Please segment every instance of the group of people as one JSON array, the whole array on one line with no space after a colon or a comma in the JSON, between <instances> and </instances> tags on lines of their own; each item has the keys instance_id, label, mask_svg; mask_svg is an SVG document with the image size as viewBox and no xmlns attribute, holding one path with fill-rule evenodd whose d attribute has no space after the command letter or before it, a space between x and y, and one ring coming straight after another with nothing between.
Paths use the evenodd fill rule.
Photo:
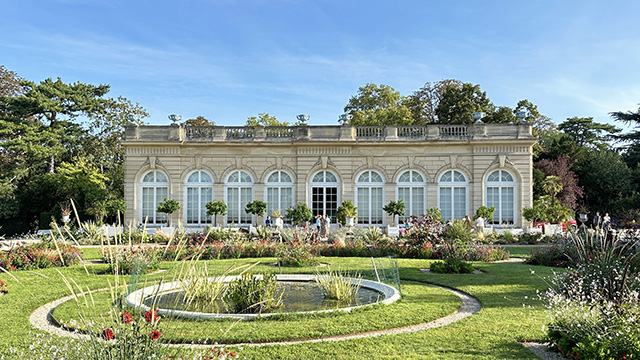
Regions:
<instances>
[{"instance_id":1,"label":"group of people","mask_svg":"<svg viewBox=\"0 0 640 360\"><path fill-rule=\"evenodd\" d=\"M322 238L324 238L328 237L330 228L331 218L330 216L324 215L317 215L316 218L316 223L317 231L318 235Z\"/></svg>"},{"instance_id":2,"label":"group of people","mask_svg":"<svg viewBox=\"0 0 640 360\"><path fill-rule=\"evenodd\" d=\"M596 212L595 216L593 218L593 224L594 228L599 230L600 229L608 230L610 228L611 220L611 219L608 213L605 213L604 217L601 217L600 212Z\"/></svg>"}]
</instances>

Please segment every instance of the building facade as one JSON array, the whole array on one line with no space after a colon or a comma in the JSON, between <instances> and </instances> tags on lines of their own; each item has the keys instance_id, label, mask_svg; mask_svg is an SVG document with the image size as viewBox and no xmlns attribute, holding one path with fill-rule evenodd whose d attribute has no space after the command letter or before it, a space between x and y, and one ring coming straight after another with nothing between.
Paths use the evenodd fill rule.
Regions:
<instances>
[{"instance_id":1,"label":"building facade","mask_svg":"<svg viewBox=\"0 0 640 360\"><path fill-rule=\"evenodd\" d=\"M228 205L227 215L217 217L216 224L248 224L257 219L244 212L245 205L255 199L268 203L267 216L277 210L282 212L300 202L307 204L315 214L333 215L343 200L351 200L358 207L358 224L365 226L390 225L393 220L381 208L391 200L404 200L407 216L419 216L432 207L440 208L443 218L462 218L466 215L472 216L480 205L495 206L494 224L520 227L524 225L521 209L532 204L532 147L535 142L530 124L475 124L464 125L390 126L380 127L330 126L251 127L185 126L177 124L165 126L127 126L125 133L125 197L127 205L126 222L159 226L167 222L166 214L156 212L157 205L166 198L178 200L182 208L171 216L171 223L184 227L202 227L213 223L212 217L206 215L206 202L221 200Z\"/></svg>"}]
</instances>

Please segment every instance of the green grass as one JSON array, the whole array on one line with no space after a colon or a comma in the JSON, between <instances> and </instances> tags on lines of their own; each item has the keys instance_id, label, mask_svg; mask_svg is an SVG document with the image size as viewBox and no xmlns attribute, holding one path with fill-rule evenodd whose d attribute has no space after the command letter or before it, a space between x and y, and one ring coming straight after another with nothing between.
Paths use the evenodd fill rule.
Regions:
<instances>
[{"instance_id":1,"label":"green grass","mask_svg":"<svg viewBox=\"0 0 640 360\"><path fill-rule=\"evenodd\" d=\"M513 247L505 246L505 249L510 253L512 257L523 258L528 257L531 253L533 249L538 249L546 247L544 246L537 246L535 247L531 246Z\"/></svg>"},{"instance_id":2,"label":"green grass","mask_svg":"<svg viewBox=\"0 0 640 360\"><path fill-rule=\"evenodd\" d=\"M483 308L478 314L444 327L408 334L335 342L286 346L245 347L239 353L248 359L462 359L537 359L517 342L524 340L541 340L544 335L541 327L546 321L543 304L536 298L536 290L547 288L540 276L551 275L551 269L520 264L496 263L474 263L484 274L454 275L423 274L419 269L429 267L429 260L399 259L399 266L405 298L395 305L379 306L349 314L322 315L308 318L296 316L239 323L225 335L225 340L231 341L287 339L333 335L399 326L426 321L452 312L460 304L458 299L427 284L434 283L456 288L475 296L482 302ZM9 284L9 294L0 297L0 308L3 314L0 318L0 354L10 346L28 347L33 329L28 320L30 314L38 307L69 293L55 269L46 269L39 272L48 278L29 272L17 271L12 273L22 282L23 287L5 274L0 276ZM163 319L162 326L181 328L180 333L163 334L164 339L174 341L207 337L218 340L229 324L227 320L199 323L170 324L176 320ZM84 288L96 289L105 287L115 279L112 275L95 275L91 273L104 271L105 265L89 266L89 276L81 266L59 269L66 276L73 279ZM335 265L346 271L358 271L365 277L371 276L369 258L326 258L321 261ZM260 261L269 262L273 259L208 261L209 268L223 270L231 263L239 264ZM60 319L71 319L77 312L75 304L67 303L53 314ZM161 267L169 271L149 277L153 280L163 277L170 279L175 263L164 262ZM285 272L315 273L315 268L285 268ZM105 306L106 293L96 295L97 307ZM273 267L258 265L254 272L275 271Z\"/></svg>"},{"instance_id":3,"label":"green grass","mask_svg":"<svg viewBox=\"0 0 640 360\"><path fill-rule=\"evenodd\" d=\"M82 247L81 249L83 254L83 258L86 260L92 260L101 259L103 258L101 253L100 252L100 248L96 247L89 248L87 247Z\"/></svg>"}]
</instances>

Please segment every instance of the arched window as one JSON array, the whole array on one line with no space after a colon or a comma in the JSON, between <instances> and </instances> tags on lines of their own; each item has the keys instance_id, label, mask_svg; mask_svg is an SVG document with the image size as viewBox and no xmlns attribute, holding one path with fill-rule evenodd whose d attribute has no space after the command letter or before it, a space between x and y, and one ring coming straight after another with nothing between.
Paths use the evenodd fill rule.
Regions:
<instances>
[{"instance_id":1,"label":"arched window","mask_svg":"<svg viewBox=\"0 0 640 360\"><path fill-rule=\"evenodd\" d=\"M515 220L515 205L516 182L512 174L504 170L495 170L488 175L485 183L486 195L486 207L495 206L495 210L492 223L497 224L513 225Z\"/></svg>"},{"instance_id":2,"label":"arched window","mask_svg":"<svg viewBox=\"0 0 640 360\"><path fill-rule=\"evenodd\" d=\"M265 198L267 205L267 210L266 215L273 216L274 211L279 211L282 215L289 208L293 206L293 188L294 182L292 176L286 172L282 171L273 171L267 178L265 184Z\"/></svg>"},{"instance_id":3,"label":"arched window","mask_svg":"<svg viewBox=\"0 0 640 360\"><path fill-rule=\"evenodd\" d=\"M245 208L247 204L253 201L253 180L250 174L241 170L236 170L230 173L225 184L226 202L228 208L226 220L227 224L251 224L251 214L245 212Z\"/></svg>"},{"instance_id":4,"label":"arched window","mask_svg":"<svg viewBox=\"0 0 640 360\"><path fill-rule=\"evenodd\" d=\"M206 204L213 200L213 182L212 178L207 172L198 170L191 173L187 178L185 186L186 210L186 224L210 224L212 221L212 217L207 215Z\"/></svg>"},{"instance_id":5,"label":"arched window","mask_svg":"<svg viewBox=\"0 0 640 360\"><path fill-rule=\"evenodd\" d=\"M468 181L462 172L455 170L446 170L440 177L438 182L439 206L443 219L461 219L468 215L468 198L467 194L468 190Z\"/></svg>"},{"instance_id":6,"label":"arched window","mask_svg":"<svg viewBox=\"0 0 640 360\"><path fill-rule=\"evenodd\" d=\"M141 203L141 221L151 225L162 224L167 223L167 214L156 212L158 205L165 199L169 197L169 184L168 177L162 172L158 170L152 170L147 172L143 175L140 183Z\"/></svg>"},{"instance_id":7,"label":"arched window","mask_svg":"<svg viewBox=\"0 0 640 360\"><path fill-rule=\"evenodd\" d=\"M426 212L425 198L426 190L425 191L426 183L425 178L422 174L415 170L408 170L402 173L401 173L397 180L396 195L396 200L402 200L405 205L405 215L398 218L401 223L407 218L413 216L419 216Z\"/></svg>"},{"instance_id":8,"label":"arched window","mask_svg":"<svg viewBox=\"0 0 640 360\"><path fill-rule=\"evenodd\" d=\"M384 181L381 175L375 171L368 170L361 173L356 179L356 205L358 209L358 224L366 224L370 225L379 224L383 224L384 217L382 208L384 205Z\"/></svg>"},{"instance_id":9,"label":"arched window","mask_svg":"<svg viewBox=\"0 0 640 360\"><path fill-rule=\"evenodd\" d=\"M312 177L310 184L311 202L311 206L314 216L319 215L327 215L332 217L332 222L335 222L335 213L337 209L339 201L339 190L340 184L336 175L330 171L326 170L316 172Z\"/></svg>"}]
</instances>

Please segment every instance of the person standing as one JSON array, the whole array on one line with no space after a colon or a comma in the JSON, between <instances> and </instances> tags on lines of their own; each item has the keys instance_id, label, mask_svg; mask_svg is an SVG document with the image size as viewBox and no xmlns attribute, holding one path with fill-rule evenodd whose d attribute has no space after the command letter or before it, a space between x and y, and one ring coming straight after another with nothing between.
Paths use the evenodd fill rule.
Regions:
<instances>
[{"instance_id":1,"label":"person standing","mask_svg":"<svg viewBox=\"0 0 640 360\"><path fill-rule=\"evenodd\" d=\"M603 229L608 230L610 225L611 219L608 213L605 213L605 216L603 218Z\"/></svg>"},{"instance_id":2,"label":"person standing","mask_svg":"<svg viewBox=\"0 0 640 360\"><path fill-rule=\"evenodd\" d=\"M599 211L597 211L595 216L593 218L593 224L595 229L599 229L601 221L601 217Z\"/></svg>"},{"instance_id":3,"label":"person standing","mask_svg":"<svg viewBox=\"0 0 640 360\"><path fill-rule=\"evenodd\" d=\"M483 234L484 236L484 231L485 223L484 218L480 216L478 216L478 218L476 220L476 226L478 233Z\"/></svg>"},{"instance_id":4,"label":"person standing","mask_svg":"<svg viewBox=\"0 0 640 360\"><path fill-rule=\"evenodd\" d=\"M267 216L266 221L265 219L265 224L266 228L271 229L272 227L272 223L271 216Z\"/></svg>"},{"instance_id":5,"label":"person standing","mask_svg":"<svg viewBox=\"0 0 640 360\"><path fill-rule=\"evenodd\" d=\"M320 233L321 229L322 220L322 216L320 215L316 215L316 222L317 232Z\"/></svg>"}]
</instances>

